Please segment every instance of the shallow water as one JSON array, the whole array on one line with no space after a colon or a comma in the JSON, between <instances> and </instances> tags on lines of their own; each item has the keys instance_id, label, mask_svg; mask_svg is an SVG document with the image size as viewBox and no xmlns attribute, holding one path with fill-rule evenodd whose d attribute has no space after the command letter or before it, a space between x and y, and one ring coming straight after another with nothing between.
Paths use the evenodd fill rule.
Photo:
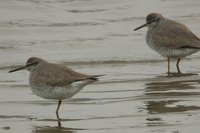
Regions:
<instances>
[{"instance_id":1,"label":"shallow water","mask_svg":"<svg viewBox=\"0 0 200 133\"><path fill-rule=\"evenodd\" d=\"M146 15L151 12L159 12L168 17L184 23L195 33L200 36L200 14L199 12L200 2L196 0L180 1L176 0L110 0L12 0L0 0L0 7L0 83L0 132L13 133L49 133L53 132L60 133L98 133L107 132L111 133L132 132L143 133L147 132L166 133L179 133L198 132L200 123L200 89L199 80L200 62L199 64L200 52L181 60L181 70L185 73L181 76L174 75L169 79L166 74L166 59L162 57L150 49L146 44L144 38L146 30L145 28L135 32L132 30L136 27L144 23ZM25 63L27 59L32 56L37 56L52 62L63 64L81 72L93 74L107 74L100 81L87 86L71 99L64 101L60 110L60 114L62 127L59 128L55 113L57 101L43 99L34 95L29 88L28 83L28 72L24 71L8 74L9 70ZM172 69L175 73L175 62L172 62Z\"/></svg>"}]
</instances>

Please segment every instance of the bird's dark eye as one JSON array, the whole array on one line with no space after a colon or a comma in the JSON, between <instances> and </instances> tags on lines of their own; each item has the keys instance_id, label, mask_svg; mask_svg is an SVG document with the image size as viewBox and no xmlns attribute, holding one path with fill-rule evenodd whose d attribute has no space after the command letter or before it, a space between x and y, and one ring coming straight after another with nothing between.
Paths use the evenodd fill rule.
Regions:
<instances>
[{"instance_id":1,"label":"bird's dark eye","mask_svg":"<svg viewBox=\"0 0 200 133\"><path fill-rule=\"evenodd\" d=\"M30 66L38 64L38 62L36 60L35 62L27 63L26 65L27 67Z\"/></svg>"},{"instance_id":2,"label":"bird's dark eye","mask_svg":"<svg viewBox=\"0 0 200 133\"><path fill-rule=\"evenodd\" d=\"M157 18L155 19L153 19L152 22L157 22L161 19Z\"/></svg>"},{"instance_id":3,"label":"bird's dark eye","mask_svg":"<svg viewBox=\"0 0 200 133\"><path fill-rule=\"evenodd\" d=\"M154 19L150 19L152 20L147 21L147 24L153 23L158 21L160 19L156 18Z\"/></svg>"},{"instance_id":4,"label":"bird's dark eye","mask_svg":"<svg viewBox=\"0 0 200 133\"><path fill-rule=\"evenodd\" d=\"M157 20L158 19L154 19L153 21L152 19L152 22L156 22Z\"/></svg>"}]
</instances>

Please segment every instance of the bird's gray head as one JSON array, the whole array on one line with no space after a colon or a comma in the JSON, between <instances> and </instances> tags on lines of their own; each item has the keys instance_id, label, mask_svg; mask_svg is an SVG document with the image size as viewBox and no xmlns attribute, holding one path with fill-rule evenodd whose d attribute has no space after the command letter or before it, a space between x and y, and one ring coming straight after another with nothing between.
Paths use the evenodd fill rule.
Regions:
<instances>
[{"instance_id":1,"label":"bird's gray head","mask_svg":"<svg viewBox=\"0 0 200 133\"><path fill-rule=\"evenodd\" d=\"M161 14L157 13L151 13L147 15L146 19L146 23L134 29L135 30L137 30L146 26L149 27L156 27L160 22L160 21L164 19L164 18Z\"/></svg>"},{"instance_id":2,"label":"bird's gray head","mask_svg":"<svg viewBox=\"0 0 200 133\"><path fill-rule=\"evenodd\" d=\"M32 71L33 71L38 68L41 64L47 62L42 59L37 57L32 57L28 59L25 66L15 69L14 69L10 71L9 72L9 73L17 71L24 69L26 69L31 72Z\"/></svg>"},{"instance_id":3,"label":"bird's gray head","mask_svg":"<svg viewBox=\"0 0 200 133\"><path fill-rule=\"evenodd\" d=\"M150 13L152 14L148 14L146 18L146 20L147 26L154 27L158 25L159 23L163 18L163 16L161 14L157 13Z\"/></svg>"},{"instance_id":4,"label":"bird's gray head","mask_svg":"<svg viewBox=\"0 0 200 133\"><path fill-rule=\"evenodd\" d=\"M26 63L26 68L28 71L32 71L36 69L44 62L46 62L42 59L37 57L32 57L28 59Z\"/></svg>"}]
</instances>

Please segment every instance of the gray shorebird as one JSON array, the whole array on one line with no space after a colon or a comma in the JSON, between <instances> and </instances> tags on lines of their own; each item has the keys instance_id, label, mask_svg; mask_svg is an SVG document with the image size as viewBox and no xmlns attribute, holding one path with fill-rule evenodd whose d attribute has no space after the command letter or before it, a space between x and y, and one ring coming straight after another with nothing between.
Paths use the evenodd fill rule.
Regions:
<instances>
[{"instance_id":1,"label":"gray shorebird","mask_svg":"<svg viewBox=\"0 0 200 133\"><path fill-rule=\"evenodd\" d=\"M177 60L176 66L177 68L178 74L182 74L181 73L179 66L180 60L184 57L192 54L195 53L200 50L200 39L188 28L184 25L180 23L164 17L161 14L157 13L151 13L147 15L146 19L146 23L134 29L134 31L147 26L148 28L146 35L146 41L149 47L161 55L165 57L167 57L168 63L168 75L170 75L170 58L178 59Z\"/></svg>"},{"instance_id":2,"label":"gray shorebird","mask_svg":"<svg viewBox=\"0 0 200 133\"><path fill-rule=\"evenodd\" d=\"M27 69L30 73L29 80L29 84L31 89L33 93L40 97L47 99L54 99L58 100L58 105L56 111L57 118L59 119L59 115L58 113L61 103L63 99L71 98L73 96L78 92L86 85L98 80L97 76L98 77L103 75L88 75L80 73L77 72L67 67L52 63L49 63L44 60L40 58L34 57L30 57L27 61L25 66L9 71L9 73L24 69Z\"/></svg>"}]
</instances>

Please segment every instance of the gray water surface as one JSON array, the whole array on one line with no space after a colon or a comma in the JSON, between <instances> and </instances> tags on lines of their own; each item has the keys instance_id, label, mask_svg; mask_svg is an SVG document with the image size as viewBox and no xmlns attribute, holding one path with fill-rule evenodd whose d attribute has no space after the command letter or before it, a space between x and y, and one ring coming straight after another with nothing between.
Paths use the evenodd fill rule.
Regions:
<instances>
[{"instance_id":1,"label":"gray water surface","mask_svg":"<svg viewBox=\"0 0 200 133\"><path fill-rule=\"evenodd\" d=\"M150 133L197 133L200 129L200 78L199 74L200 68L200 53L193 54L180 62L181 69L184 74L180 76L175 75L170 78L166 76L167 66L166 59L153 51L146 45L145 36L146 28L142 29L136 32L132 30L145 22L145 16L151 12L158 12L169 18L176 20L185 24L198 36L200 36L200 1L196 0L120 0L0 0L0 7L0 103L0 133L62 133L103 133L107 132L112 133ZM80 72L91 74L106 74L106 76L101 77L99 82L87 86L71 99L65 100L61 106L60 113L62 127L59 128L55 113L57 101L43 99L33 94L29 88L28 83L28 72L23 70L9 75L8 71L20 65L25 64L26 60L32 56L40 57L50 62L58 63L72 68ZM175 60L172 64L172 71L176 73Z\"/></svg>"}]
</instances>

